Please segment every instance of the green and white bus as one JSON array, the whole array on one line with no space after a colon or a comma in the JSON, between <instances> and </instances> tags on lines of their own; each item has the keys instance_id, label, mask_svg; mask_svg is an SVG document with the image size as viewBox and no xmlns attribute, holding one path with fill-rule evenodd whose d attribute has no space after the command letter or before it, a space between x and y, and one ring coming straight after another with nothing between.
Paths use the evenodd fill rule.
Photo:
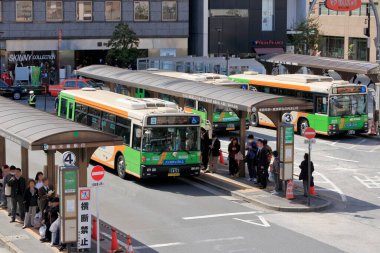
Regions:
<instances>
[{"instance_id":1,"label":"green and white bus","mask_svg":"<svg viewBox=\"0 0 380 253\"><path fill-rule=\"evenodd\" d=\"M118 175L122 178L129 174L139 178L148 178L162 176L170 177L185 176L196 176L200 174L200 116L181 111L175 103L153 98L134 98L107 91L90 88L85 88L81 90L62 90L59 95L58 116L87 125L95 129L120 136L124 139L124 145L99 147L94 153L91 159L106 166L117 170Z\"/></svg>"},{"instance_id":2,"label":"green and white bus","mask_svg":"<svg viewBox=\"0 0 380 253\"><path fill-rule=\"evenodd\" d=\"M213 85L218 86L229 87L240 86L236 83L228 80L227 76L218 74L209 73L187 74L189 73L175 72L160 71L150 71L150 73L159 75L164 76L195 81L201 83L205 85ZM214 105L213 108L213 121L212 130L225 132L239 130L240 128L240 120L237 114L230 108ZM203 104L195 100L189 99L185 99L185 104L184 111L200 115L204 127L204 125L208 118L207 115L208 114L207 110L203 105ZM175 100L168 95L161 94L161 98L165 100L173 101ZM249 116L246 122L246 128L249 129Z\"/></svg>"},{"instance_id":3,"label":"green and white bus","mask_svg":"<svg viewBox=\"0 0 380 253\"><path fill-rule=\"evenodd\" d=\"M271 75L263 75L252 72L248 74L241 74L228 76L230 80L247 85L249 90L255 90L272 94L302 98L314 102L314 109L311 111L296 111L292 112L293 120L295 127L295 131L302 135L307 127L313 127L319 135L334 135L342 133L363 133L368 131L367 91L367 87L363 85L351 84L345 81L334 81L331 77L314 75L297 74ZM273 127L274 125L272 121L262 113L254 113L251 120L256 125L260 125Z\"/></svg>"}]
</instances>

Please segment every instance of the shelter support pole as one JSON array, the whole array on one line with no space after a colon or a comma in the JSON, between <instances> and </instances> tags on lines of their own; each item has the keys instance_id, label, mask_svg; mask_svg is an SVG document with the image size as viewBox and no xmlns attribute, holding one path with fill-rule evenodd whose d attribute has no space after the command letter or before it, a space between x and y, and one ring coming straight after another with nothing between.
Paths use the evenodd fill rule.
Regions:
<instances>
[{"instance_id":1,"label":"shelter support pole","mask_svg":"<svg viewBox=\"0 0 380 253\"><path fill-rule=\"evenodd\" d=\"M245 153L244 148L245 147L246 125L247 112L245 111L239 111L238 115L240 119L240 123L239 140L240 145L241 149L241 153L243 154L243 157L245 157ZM245 165L244 160L239 162L239 176L241 177L245 177Z\"/></svg>"},{"instance_id":2,"label":"shelter support pole","mask_svg":"<svg viewBox=\"0 0 380 253\"><path fill-rule=\"evenodd\" d=\"M185 98L181 97L179 97L178 100L178 106L183 109L184 109L185 103Z\"/></svg>"},{"instance_id":3,"label":"shelter support pole","mask_svg":"<svg viewBox=\"0 0 380 253\"><path fill-rule=\"evenodd\" d=\"M74 152L77 157L77 160L76 165L78 166L79 170L79 187L87 187L87 171L90 160L93 153L96 149L97 148L81 148L79 149L75 149Z\"/></svg>"},{"instance_id":4,"label":"shelter support pole","mask_svg":"<svg viewBox=\"0 0 380 253\"><path fill-rule=\"evenodd\" d=\"M128 96L135 97L136 93L136 88L132 87L128 87Z\"/></svg>"},{"instance_id":5,"label":"shelter support pole","mask_svg":"<svg viewBox=\"0 0 380 253\"><path fill-rule=\"evenodd\" d=\"M21 146L21 165L22 175L27 181L29 178L29 158L28 149L24 147Z\"/></svg>"},{"instance_id":6,"label":"shelter support pole","mask_svg":"<svg viewBox=\"0 0 380 253\"><path fill-rule=\"evenodd\" d=\"M49 179L50 183L51 184L56 188L57 177L55 163L55 150L48 150L47 153L47 165L46 172L44 172L46 177Z\"/></svg>"},{"instance_id":7,"label":"shelter support pole","mask_svg":"<svg viewBox=\"0 0 380 253\"><path fill-rule=\"evenodd\" d=\"M206 106L207 114L207 119L210 123L211 129L213 126L213 113L214 109L213 104L207 103L204 105Z\"/></svg>"},{"instance_id":8,"label":"shelter support pole","mask_svg":"<svg viewBox=\"0 0 380 253\"><path fill-rule=\"evenodd\" d=\"M0 166L4 166L2 165L6 164L6 141L4 137L2 136L0 136Z\"/></svg>"},{"instance_id":9,"label":"shelter support pole","mask_svg":"<svg viewBox=\"0 0 380 253\"><path fill-rule=\"evenodd\" d=\"M115 90L116 84L112 82L107 82L106 85L107 87L107 84L111 92L115 92Z\"/></svg>"}]
</instances>

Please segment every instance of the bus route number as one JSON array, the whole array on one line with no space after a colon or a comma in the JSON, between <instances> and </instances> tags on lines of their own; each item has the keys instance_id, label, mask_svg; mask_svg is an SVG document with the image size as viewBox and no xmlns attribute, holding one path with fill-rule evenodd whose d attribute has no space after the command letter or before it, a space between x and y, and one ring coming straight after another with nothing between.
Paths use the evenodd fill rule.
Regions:
<instances>
[{"instance_id":1,"label":"bus route number","mask_svg":"<svg viewBox=\"0 0 380 253\"><path fill-rule=\"evenodd\" d=\"M76 157L74 153L69 151L65 152L64 152L62 157L63 159L63 164L66 166L74 166L76 161Z\"/></svg>"},{"instance_id":2,"label":"bus route number","mask_svg":"<svg viewBox=\"0 0 380 253\"><path fill-rule=\"evenodd\" d=\"M282 118L282 122L285 123L292 123L293 119L293 117L291 113L286 113L284 114L283 114Z\"/></svg>"}]
</instances>

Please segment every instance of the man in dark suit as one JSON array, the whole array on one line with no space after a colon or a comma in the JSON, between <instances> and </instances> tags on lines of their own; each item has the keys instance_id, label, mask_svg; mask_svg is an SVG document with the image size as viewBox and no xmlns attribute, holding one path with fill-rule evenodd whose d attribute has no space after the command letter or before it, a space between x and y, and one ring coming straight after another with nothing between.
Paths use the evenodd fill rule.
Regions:
<instances>
[{"instance_id":1,"label":"man in dark suit","mask_svg":"<svg viewBox=\"0 0 380 253\"><path fill-rule=\"evenodd\" d=\"M21 175L21 170L20 168L16 168L15 175L11 177L8 183L11 187L12 212L12 215L11 222L15 222L17 207L19 208L21 221L23 221L25 216L24 204L23 203L24 199L23 198L26 188L26 184L25 180Z\"/></svg>"},{"instance_id":2,"label":"man in dark suit","mask_svg":"<svg viewBox=\"0 0 380 253\"><path fill-rule=\"evenodd\" d=\"M270 162L269 161L269 152L266 147L265 148L264 141L260 138L257 142L258 152L256 158L257 156L257 167L258 179L258 183L260 183L262 189L266 188L267 184L268 174L268 170Z\"/></svg>"},{"instance_id":3,"label":"man in dark suit","mask_svg":"<svg viewBox=\"0 0 380 253\"><path fill-rule=\"evenodd\" d=\"M49 180L46 178L44 178L43 181L43 186L39 189L38 193L39 199L38 207L39 205L39 210L43 213L47 206L49 197L54 193L52 186L49 185Z\"/></svg>"},{"instance_id":4,"label":"man in dark suit","mask_svg":"<svg viewBox=\"0 0 380 253\"><path fill-rule=\"evenodd\" d=\"M206 172L216 173L217 171L217 165L220 154L220 142L215 133L213 133L212 136L212 138L210 146L210 156L208 168L205 172L208 173Z\"/></svg>"}]
</instances>

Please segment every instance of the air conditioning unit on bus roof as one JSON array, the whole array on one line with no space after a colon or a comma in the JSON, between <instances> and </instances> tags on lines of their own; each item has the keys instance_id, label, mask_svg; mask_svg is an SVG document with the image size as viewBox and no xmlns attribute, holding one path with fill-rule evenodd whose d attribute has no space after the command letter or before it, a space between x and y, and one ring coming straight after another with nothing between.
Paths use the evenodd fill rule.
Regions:
<instances>
[{"instance_id":1,"label":"air conditioning unit on bus roof","mask_svg":"<svg viewBox=\"0 0 380 253\"><path fill-rule=\"evenodd\" d=\"M243 74L246 75L258 75L259 73L255 71L244 71Z\"/></svg>"}]
</instances>

